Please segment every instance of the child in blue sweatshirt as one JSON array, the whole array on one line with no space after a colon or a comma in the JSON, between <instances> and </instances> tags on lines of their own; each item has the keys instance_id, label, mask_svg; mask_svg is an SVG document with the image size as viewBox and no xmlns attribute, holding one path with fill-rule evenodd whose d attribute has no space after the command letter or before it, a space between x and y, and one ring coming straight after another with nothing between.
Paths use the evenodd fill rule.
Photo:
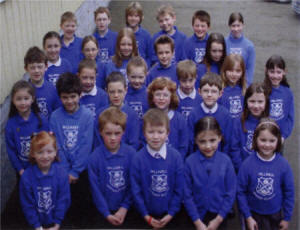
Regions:
<instances>
[{"instance_id":1,"label":"child in blue sweatshirt","mask_svg":"<svg viewBox=\"0 0 300 230\"><path fill-rule=\"evenodd\" d=\"M45 80L53 84L54 88L56 86L56 82L61 74L66 72L70 72L73 70L71 65L69 61L66 59L60 57L61 43L60 37L58 33L54 31L50 31L44 35L43 40L43 47L48 60L47 65L47 70L45 73Z\"/></svg>"},{"instance_id":2,"label":"child in blue sweatshirt","mask_svg":"<svg viewBox=\"0 0 300 230\"><path fill-rule=\"evenodd\" d=\"M180 153L171 147L166 145L166 141L170 130L168 116L162 111L158 109L150 109L144 116L143 129L147 144L133 157L130 175L131 183L131 189L135 205L138 211L149 225L156 229L164 227L171 221L175 214L179 211L182 200L184 179L183 174L183 161Z\"/></svg>"},{"instance_id":3,"label":"child in blue sweatshirt","mask_svg":"<svg viewBox=\"0 0 300 230\"><path fill-rule=\"evenodd\" d=\"M113 55L115 54L115 48L117 37L117 32L113 31L108 28L111 22L111 14L108 8L107 7L103 7L101 6L94 11L94 18L96 26L96 30L94 34L93 35L96 39L98 43L99 49L99 61L103 64L108 63Z\"/></svg>"},{"instance_id":4,"label":"child in blue sweatshirt","mask_svg":"<svg viewBox=\"0 0 300 230\"><path fill-rule=\"evenodd\" d=\"M266 63L265 70L265 78L264 82L267 88L269 94L270 106L270 117L275 120L278 125L279 125L283 140L283 141L291 135L294 125L294 100L293 93L290 88L286 76L286 71L285 62L281 56L277 55L272 55Z\"/></svg>"},{"instance_id":5,"label":"child in blue sweatshirt","mask_svg":"<svg viewBox=\"0 0 300 230\"><path fill-rule=\"evenodd\" d=\"M187 154L188 148L188 136L187 121L181 113L176 110L178 107L179 101L178 97L176 93L176 84L168 78L164 77L159 77L154 80L148 87L148 100L150 108L157 108L163 111L168 116L170 123L170 133L167 139L167 144L171 146L181 153L183 160Z\"/></svg>"},{"instance_id":6,"label":"child in blue sweatshirt","mask_svg":"<svg viewBox=\"0 0 300 230\"><path fill-rule=\"evenodd\" d=\"M237 172L242 162L250 155L254 153L252 146L252 142L254 131L260 119L264 117L268 117L269 113L269 101L265 87L260 83L253 83L247 88L245 95L243 110L243 112L240 119L235 119L233 124L233 128L231 146L231 151L232 155L236 156L237 160L233 162Z\"/></svg>"},{"instance_id":7,"label":"child in blue sweatshirt","mask_svg":"<svg viewBox=\"0 0 300 230\"><path fill-rule=\"evenodd\" d=\"M244 96L247 88L246 86L245 71L245 67L244 62L242 56L235 54L229 54L225 59L221 69L221 75L223 82L223 93L220 99L219 98L219 103L228 109L232 118L237 118L239 119L243 111Z\"/></svg>"},{"instance_id":8,"label":"child in blue sweatshirt","mask_svg":"<svg viewBox=\"0 0 300 230\"><path fill-rule=\"evenodd\" d=\"M47 58L43 51L39 49L39 48L35 46L28 49L28 50L24 58L24 62L25 68L29 76L29 81L35 89L35 96L40 112L44 116L49 119L52 112L56 109L61 106L61 102L58 96L55 88L51 82L45 81L44 77L47 67Z\"/></svg>"},{"instance_id":9,"label":"child in blue sweatshirt","mask_svg":"<svg viewBox=\"0 0 300 230\"><path fill-rule=\"evenodd\" d=\"M196 65L192 60L183 60L185 61L180 61L177 65L176 71L177 73L179 83L179 87L177 89L177 93L179 100L179 105L177 109L185 118L187 120L189 115L194 108L199 106L202 101L202 99L195 88L195 84L197 76L197 72Z\"/></svg>"},{"instance_id":10,"label":"child in blue sweatshirt","mask_svg":"<svg viewBox=\"0 0 300 230\"><path fill-rule=\"evenodd\" d=\"M186 35L180 31L178 29L175 25L176 19L176 14L174 9L171 5L167 4L169 5L161 5L158 9L156 18L158 22L161 29L161 30L153 35L152 39L152 43L154 44L157 38L163 35L169 36L174 42L174 57L172 54L172 62L178 62L185 59L185 54L183 45L186 39ZM157 53L153 50L152 53L152 64L156 63L158 59Z\"/></svg>"},{"instance_id":11,"label":"child in blue sweatshirt","mask_svg":"<svg viewBox=\"0 0 300 230\"><path fill-rule=\"evenodd\" d=\"M292 216L295 201L293 175L292 170L288 162L279 152L281 149L281 135L279 126L271 118L265 118L260 121L255 130L253 140L253 147L255 154L251 155L243 162L238 175L238 184L237 197L240 210L243 214L246 220L247 225L250 230L260 229L269 230L287 229Z\"/></svg>"},{"instance_id":12,"label":"child in blue sweatshirt","mask_svg":"<svg viewBox=\"0 0 300 230\"><path fill-rule=\"evenodd\" d=\"M62 34L61 39L62 46L60 52L60 56L63 58L67 59L70 63L72 67L72 73L76 73L77 71L78 65L80 61L82 38L75 36L75 32L77 28L77 22L75 14L69 11L66 12L61 15L60 27L63 32L63 36Z\"/></svg>"},{"instance_id":13,"label":"child in blue sweatshirt","mask_svg":"<svg viewBox=\"0 0 300 230\"><path fill-rule=\"evenodd\" d=\"M238 12L234 12L229 16L228 25L230 28L230 33L228 37L226 39L226 51L227 55L231 53L238 54L242 56L244 60L246 69L246 74L247 86L248 86L253 82L255 66L256 56L254 44L251 41L244 37L243 33L244 21L242 14Z\"/></svg>"},{"instance_id":14,"label":"child in blue sweatshirt","mask_svg":"<svg viewBox=\"0 0 300 230\"><path fill-rule=\"evenodd\" d=\"M187 211L197 229L226 229L226 216L230 210L235 200L236 190L236 177L234 168L229 157L225 154L218 151L218 146L222 139L222 132L216 119L210 115L202 118L195 124L194 133L195 142L198 148L198 150L192 154L186 159L185 172L184 204Z\"/></svg>"},{"instance_id":15,"label":"child in blue sweatshirt","mask_svg":"<svg viewBox=\"0 0 300 230\"><path fill-rule=\"evenodd\" d=\"M148 67L150 67L151 66L152 50L153 49L152 44L151 34L145 29L141 26L142 21L144 17L143 13L143 9L140 3L138 2L131 2L127 7L125 11L125 13L126 25L132 29L135 35L136 40L138 49L139 56L141 56L146 62Z\"/></svg>"},{"instance_id":16,"label":"child in blue sweatshirt","mask_svg":"<svg viewBox=\"0 0 300 230\"><path fill-rule=\"evenodd\" d=\"M12 88L10 96L11 98L10 109L7 123L5 128L5 132L6 150L9 158L13 167L16 171L17 175L21 176L25 170L29 165L28 157L29 153L31 140L30 139L32 134L43 130L48 131L48 120L43 116L39 114L39 109L35 99L35 93L34 89L31 84L23 80L16 82Z\"/></svg>"},{"instance_id":17,"label":"child in blue sweatshirt","mask_svg":"<svg viewBox=\"0 0 300 230\"><path fill-rule=\"evenodd\" d=\"M50 229L57 230L59 229L64 218L64 216L70 204L70 186L68 182L68 175L58 162L56 139L53 133L43 131L33 136L31 143L29 159L32 165L27 168L21 178L20 185L20 200L24 214L29 224L36 229Z\"/></svg>"},{"instance_id":18,"label":"child in blue sweatshirt","mask_svg":"<svg viewBox=\"0 0 300 230\"><path fill-rule=\"evenodd\" d=\"M199 93L203 100L203 101L199 106L195 107L193 111L190 114L188 118L188 128L190 132L189 139L189 143L190 147L189 151L190 153L194 152L194 127L197 121L203 117L208 116L213 116L218 122L221 128L223 139L224 140L220 146L220 150L225 153L229 155L234 162L235 156L231 156L229 150L231 141L232 125L232 118L231 118L228 110L217 102L220 97L221 97L222 93L222 81L220 76L211 72L207 72L201 80L200 84L200 88L198 89Z\"/></svg>"},{"instance_id":19,"label":"child in blue sweatshirt","mask_svg":"<svg viewBox=\"0 0 300 230\"><path fill-rule=\"evenodd\" d=\"M173 39L166 35L162 35L156 39L154 45L155 51L158 59L158 63L155 64L149 71L148 75L146 79L146 85L148 86L155 78L160 77L166 77L170 78L174 82L178 83L178 81L176 73L176 62L172 62L172 59L174 55L174 43Z\"/></svg>"},{"instance_id":20,"label":"child in blue sweatshirt","mask_svg":"<svg viewBox=\"0 0 300 230\"><path fill-rule=\"evenodd\" d=\"M117 108L115 107L110 107L102 112L99 118L99 131L104 143L95 149L89 159L88 167L89 179L94 203L97 209L106 220L113 225L116 226L122 225L125 219L127 212L131 205L132 199L130 188L129 170L130 168L132 156L135 154L135 150L131 147L121 142L122 137L124 133L126 124L126 114Z\"/></svg>"},{"instance_id":21,"label":"child in blue sweatshirt","mask_svg":"<svg viewBox=\"0 0 300 230\"><path fill-rule=\"evenodd\" d=\"M95 60L85 59L80 62L78 70L78 76L80 80L82 92L80 98L80 103L81 105L85 105L92 113L95 119L97 109L109 104L108 99L107 93L101 88L100 88L96 86L96 82L97 66Z\"/></svg>"},{"instance_id":22,"label":"child in blue sweatshirt","mask_svg":"<svg viewBox=\"0 0 300 230\"><path fill-rule=\"evenodd\" d=\"M210 28L210 16L207 11L201 10L197 10L194 14L192 18L192 25L194 33L194 34L185 41L184 48L186 58L193 61L197 64L200 64L202 61L206 52L206 45L208 37L208 31Z\"/></svg>"}]
</instances>

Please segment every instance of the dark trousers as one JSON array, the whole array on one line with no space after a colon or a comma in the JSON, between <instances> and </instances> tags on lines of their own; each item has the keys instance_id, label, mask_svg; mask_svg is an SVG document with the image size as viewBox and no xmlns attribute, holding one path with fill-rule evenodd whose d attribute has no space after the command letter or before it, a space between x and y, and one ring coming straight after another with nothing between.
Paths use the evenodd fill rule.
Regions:
<instances>
[{"instance_id":1,"label":"dark trousers","mask_svg":"<svg viewBox=\"0 0 300 230\"><path fill-rule=\"evenodd\" d=\"M203 223L208 226L209 222L215 218L216 218L217 214L218 215L217 213L207 212L204 217L203 219ZM226 230L227 224L227 220L226 218L222 220L224 221L219 225L218 230Z\"/></svg>"},{"instance_id":2,"label":"dark trousers","mask_svg":"<svg viewBox=\"0 0 300 230\"><path fill-rule=\"evenodd\" d=\"M267 215L263 215L253 212L252 211L252 216L255 220L257 222L258 228L260 230L278 230L279 228L280 220L281 222L282 218L281 212L280 212L273 214Z\"/></svg>"}]
</instances>

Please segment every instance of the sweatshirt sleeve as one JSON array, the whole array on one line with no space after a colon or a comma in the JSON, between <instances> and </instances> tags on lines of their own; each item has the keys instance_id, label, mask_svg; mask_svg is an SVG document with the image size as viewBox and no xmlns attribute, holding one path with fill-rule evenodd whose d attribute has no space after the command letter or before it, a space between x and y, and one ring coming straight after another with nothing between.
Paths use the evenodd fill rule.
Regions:
<instances>
[{"instance_id":1,"label":"sweatshirt sleeve","mask_svg":"<svg viewBox=\"0 0 300 230\"><path fill-rule=\"evenodd\" d=\"M239 209L246 219L251 216L251 214L247 199L248 176L245 169L246 169L247 165L243 164L238 174L237 187L237 197Z\"/></svg>"},{"instance_id":2,"label":"sweatshirt sleeve","mask_svg":"<svg viewBox=\"0 0 300 230\"><path fill-rule=\"evenodd\" d=\"M131 113L130 111L130 116L128 116L128 121L126 125L127 125L125 132L126 132L126 143L131 146L135 149L137 150L140 144L139 138L140 136L140 121L137 115L133 110Z\"/></svg>"},{"instance_id":3,"label":"sweatshirt sleeve","mask_svg":"<svg viewBox=\"0 0 300 230\"><path fill-rule=\"evenodd\" d=\"M255 66L256 58L256 54L254 45L252 44L253 43L249 44L247 51L248 52L248 56L247 60L245 64L246 64L246 72L247 86L249 86L253 81Z\"/></svg>"},{"instance_id":4,"label":"sweatshirt sleeve","mask_svg":"<svg viewBox=\"0 0 300 230\"><path fill-rule=\"evenodd\" d=\"M294 194L295 191L294 186L294 182L293 175L290 165L289 167L288 163L284 174L283 175L282 179L283 199L283 210L284 220L289 221L291 220L293 210L295 201Z\"/></svg>"},{"instance_id":5,"label":"sweatshirt sleeve","mask_svg":"<svg viewBox=\"0 0 300 230\"><path fill-rule=\"evenodd\" d=\"M178 140L180 144L179 145L179 149L178 149L181 154L183 160L184 158L185 160L186 153L187 155L188 150L189 134L187 126L187 123L184 117L180 114L179 118L178 123L179 121L179 135Z\"/></svg>"},{"instance_id":6,"label":"sweatshirt sleeve","mask_svg":"<svg viewBox=\"0 0 300 230\"><path fill-rule=\"evenodd\" d=\"M285 127L283 131L282 129L282 135L285 139L289 137L291 135L294 125L294 100L292 92L290 92L291 94L290 98L288 99L289 107L289 111L287 113L287 118L285 123Z\"/></svg>"},{"instance_id":7,"label":"sweatshirt sleeve","mask_svg":"<svg viewBox=\"0 0 300 230\"><path fill-rule=\"evenodd\" d=\"M237 173L242 163L241 154L241 135L239 131L241 126L240 119L235 119L233 122L233 126L231 142L230 150L230 154L229 154L232 160L232 162Z\"/></svg>"}]
</instances>

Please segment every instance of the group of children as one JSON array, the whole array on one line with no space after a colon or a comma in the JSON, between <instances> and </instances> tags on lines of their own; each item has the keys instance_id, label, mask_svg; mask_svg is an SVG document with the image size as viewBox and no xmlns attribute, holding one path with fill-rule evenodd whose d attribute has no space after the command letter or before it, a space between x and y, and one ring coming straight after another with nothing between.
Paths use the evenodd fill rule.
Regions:
<instances>
[{"instance_id":1,"label":"group of children","mask_svg":"<svg viewBox=\"0 0 300 230\"><path fill-rule=\"evenodd\" d=\"M175 26L176 16L171 5L163 5L158 10L157 18L161 30L152 37L141 25L143 13L140 3L132 2L126 9L126 27L117 33L110 30L111 15L107 8L99 7L95 12L96 33L82 39L75 36L76 18L72 12L65 12L61 18L62 37L56 32L48 32L43 39L44 52L37 47L30 48L24 58L25 69L29 75L29 81L20 80L12 87L10 112L5 131L8 156L20 179L20 201L27 220L34 229L59 229L65 214L71 218L91 206L90 195L97 210L112 226L121 226L132 209L136 210L153 229L163 228L173 221L183 204L197 230L226 228L226 218L236 199L248 229L288 229L294 203L294 189L292 171L288 163L282 156L284 142L291 134L294 123L293 95L287 82L285 63L281 56L272 55L266 63L264 83L253 83L255 57L254 44L243 36L244 17L239 13L232 13L229 18L230 35L225 39L221 33L208 33L211 18L207 12L200 10L193 15L192 23L194 34L189 39Z\"/></svg>"}]
</instances>

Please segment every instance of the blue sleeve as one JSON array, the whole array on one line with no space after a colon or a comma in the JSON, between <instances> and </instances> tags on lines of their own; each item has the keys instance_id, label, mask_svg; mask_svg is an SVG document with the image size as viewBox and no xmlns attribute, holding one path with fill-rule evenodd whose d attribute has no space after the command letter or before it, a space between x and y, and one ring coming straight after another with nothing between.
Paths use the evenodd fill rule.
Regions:
<instances>
[{"instance_id":1,"label":"blue sleeve","mask_svg":"<svg viewBox=\"0 0 300 230\"><path fill-rule=\"evenodd\" d=\"M105 183L99 179L99 165L100 165L97 158L96 158L94 154L99 154L98 152L94 152L89 160L88 167L88 174L90 185L90 187L94 203L99 212L106 218L110 213L108 205L104 197L100 188L101 187L100 183Z\"/></svg>"},{"instance_id":2,"label":"blue sleeve","mask_svg":"<svg viewBox=\"0 0 300 230\"><path fill-rule=\"evenodd\" d=\"M50 130L49 127L49 123L47 119L48 118L46 118L42 116L41 118L42 120L42 127L38 130L43 131L49 131Z\"/></svg>"},{"instance_id":3,"label":"blue sleeve","mask_svg":"<svg viewBox=\"0 0 300 230\"><path fill-rule=\"evenodd\" d=\"M195 118L194 111L192 111L188 117L188 120L187 125L189 133L188 136L189 139L188 144L188 153L190 153L194 152L194 134Z\"/></svg>"},{"instance_id":4,"label":"blue sleeve","mask_svg":"<svg viewBox=\"0 0 300 230\"><path fill-rule=\"evenodd\" d=\"M283 200L283 210L284 220L289 221L291 220L293 210L295 201L294 194L295 191L294 186L294 182L293 175L291 167L287 164L287 167L285 172L283 175L282 180Z\"/></svg>"},{"instance_id":5,"label":"blue sleeve","mask_svg":"<svg viewBox=\"0 0 300 230\"><path fill-rule=\"evenodd\" d=\"M230 154L229 154L231 158L233 164L236 171L239 169L242 163L241 152L241 135L240 131L241 127L241 123L240 119L235 119L233 123L233 128L231 141Z\"/></svg>"},{"instance_id":6,"label":"blue sleeve","mask_svg":"<svg viewBox=\"0 0 300 230\"><path fill-rule=\"evenodd\" d=\"M253 44L252 44L250 45L249 46L247 50L248 54L248 56L247 63L245 63L246 67L246 72L247 86L248 86L253 82L254 74L255 67L256 57L255 49Z\"/></svg>"},{"instance_id":7,"label":"blue sleeve","mask_svg":"<svg viewBox=\"0 0 300 230\"><path fill-rule=\"evenodd\" d=\"M221 130L224 132L223 135L225 142L224 146L222 151L227 154L231 157L233 157L230 154L230 146L232 139L232 130L233 120L228 112L224 117L225 123L225 130Z\"/></svg>"},{"instance_id":8,"label":"blue sleeve","mask_svg":"<svg viewBox=\"0 0 300 230\"><path fill-rule=\"evenodd\" d=\"M154 46L155 42L155 41L158 36L154 35L151 40L153 45L152 48L151 61L151 65L153 66L156 62L157 64L158 60L155 50Z\"/></svg>"},{"instance_id":9,"label":"blue sleeve","mask_svg":"<svg viewBox=\"0 0 300 230\"><path fill-rule=\"evenodd\" d=\"M134 111L130 114L130 120L127 120L126 124L127 126L125 131L126 133L126 143L131 146L135 149L137 150L140 144L140 138L139 140L140 134L140 122L138 117Z\"/></svg>"},{"instance_id":10,"label":"blue sleeve","mask_svg":"<svg viewBox=\"0 0 300 230\"><path fill-rule=\"evenodd\" d=\"M251 212L248 204L247 197L248 189L249 177L246 171L247 169L247 165L243 164L239 171L238 175L237 186L237 199L240 212L241 212L246 219L251 216Z\"/></svg>"},{"instance_id":11,"label":"blue sleeve","mask_svg":"<svg viewBox=\"0 0 300 230\"><path fill-rule=\"evenodd\" d=\"M96 86L104 90L105 90L106 86L106 65L103 64L99 61L97 64L97 73L96 82Z\"/></svg>"},{"instance_id":12,"label":"blue sleeve","mask_svg":"<svg viewBox=\"0 0 300 230\"><path fill-rule=\"evenodd\" d=\"M152 55L153 45L152 40L150 35L150 33L148 38L147 36L146 47L146 60L145 60L147 64L148 68L148 70L151 66L152 60Z\"/></svg>"},{"instance_id":13,"label":"blue sleeve","mask_svg":"<svg viewBox=\"0 0 300 230\"><path fill-rule=\"evenodd\" d=\"M28 172L25 171L21 178L19 188L20 196L20 200L23 212L26 218L26 219L31 226L35 228L41 227L41 224L39 219L39 215L37 211L36 203L32 186L30 182L31 180L29 177ZM30 170L32 169L27 169Z\"/></svg>"},{"instance_id":14,"label":"blue sleeve","mask_svg":"<svg viewBox=\"0 0 300 230\"><path fill-rule=\"evenodd\" d=\"M60 173L57 178L58 182L58 187L56 205L54 206L56 206L53 217L54 222L58 224L62 224L61 223L64 218L65 214L69 207L71 202L70 187L68 175L64 170L65 169L59 169Z\"/></svg>"},{"instance_id":15,"label":"blue sleeve","mask_svg":"<svg viewBox=\"0 0 300 230\"><path fill-rule=\"evenodd\" d=\"M287 113L287 117L285 125L284 123L285 128L286 129L282 130L282 135L284 138L284 139L288 138L291 134L294 126L294 98L292 93L291 91L291 96L288 100L289 106L289 111Z\"/></svg>"},{"instance_id":16,"label":"blue sleeve","mask_svg":"<svg viewBox=\"0 0 300 230\"><path fill-rule=\"evenodd\" d=\"M185 157L187 154L188 150L189 134L186 120L185 119L180 113L179 116L179 126L180 124L179 136L178 141L180 142L179 149L180 154L181 152L182 159L185 159Z\"/></svg>"},{"instance_id":17,"label":"blue sleeve","mask_svg":"<svg viewBox=\"0 0 300 230\"><path fill-rule=\"evenodd\" d=\"M128 184L126 188L126 193L123 201L121 202L120 206L128 210L130 207L132 203L133 199L131 191L131 185L130 176L129 174L129 179ZM133 156L137 153L135 151L132 147L132 152L131 156L132 156ZM131 158L130 162L128 169L129 171L131 167L131 163L132 157Z\"/></svg>"},{"instance_id":18,"label":"blue sleeve","mask_svg":"<svg viewBox=\"0 0 300 230\"><path fill-rule=\"evenodd\" d=\"M191 47L189 42L190 40L191 39L187 38L184 43L183 48L184 46L184 54L186 58L187 59L192 60L194 61L191 56L190 52L191 48L190 50Z\"/></svg>"},{"instance_id":19,"label":"blue sleeve","mask_svg":"<svg viewBox=\"0 0 300 230\"><path fill-rule=\"evenodd\" d=\"M172 196L168 212L171 216L174 216L180 209L183 198L184 180L184 169L183 160L179 155L176 159L176 163L174 173L175 171L175 182L174 189L172 192Z\"/></svg>"}]
</instances>

